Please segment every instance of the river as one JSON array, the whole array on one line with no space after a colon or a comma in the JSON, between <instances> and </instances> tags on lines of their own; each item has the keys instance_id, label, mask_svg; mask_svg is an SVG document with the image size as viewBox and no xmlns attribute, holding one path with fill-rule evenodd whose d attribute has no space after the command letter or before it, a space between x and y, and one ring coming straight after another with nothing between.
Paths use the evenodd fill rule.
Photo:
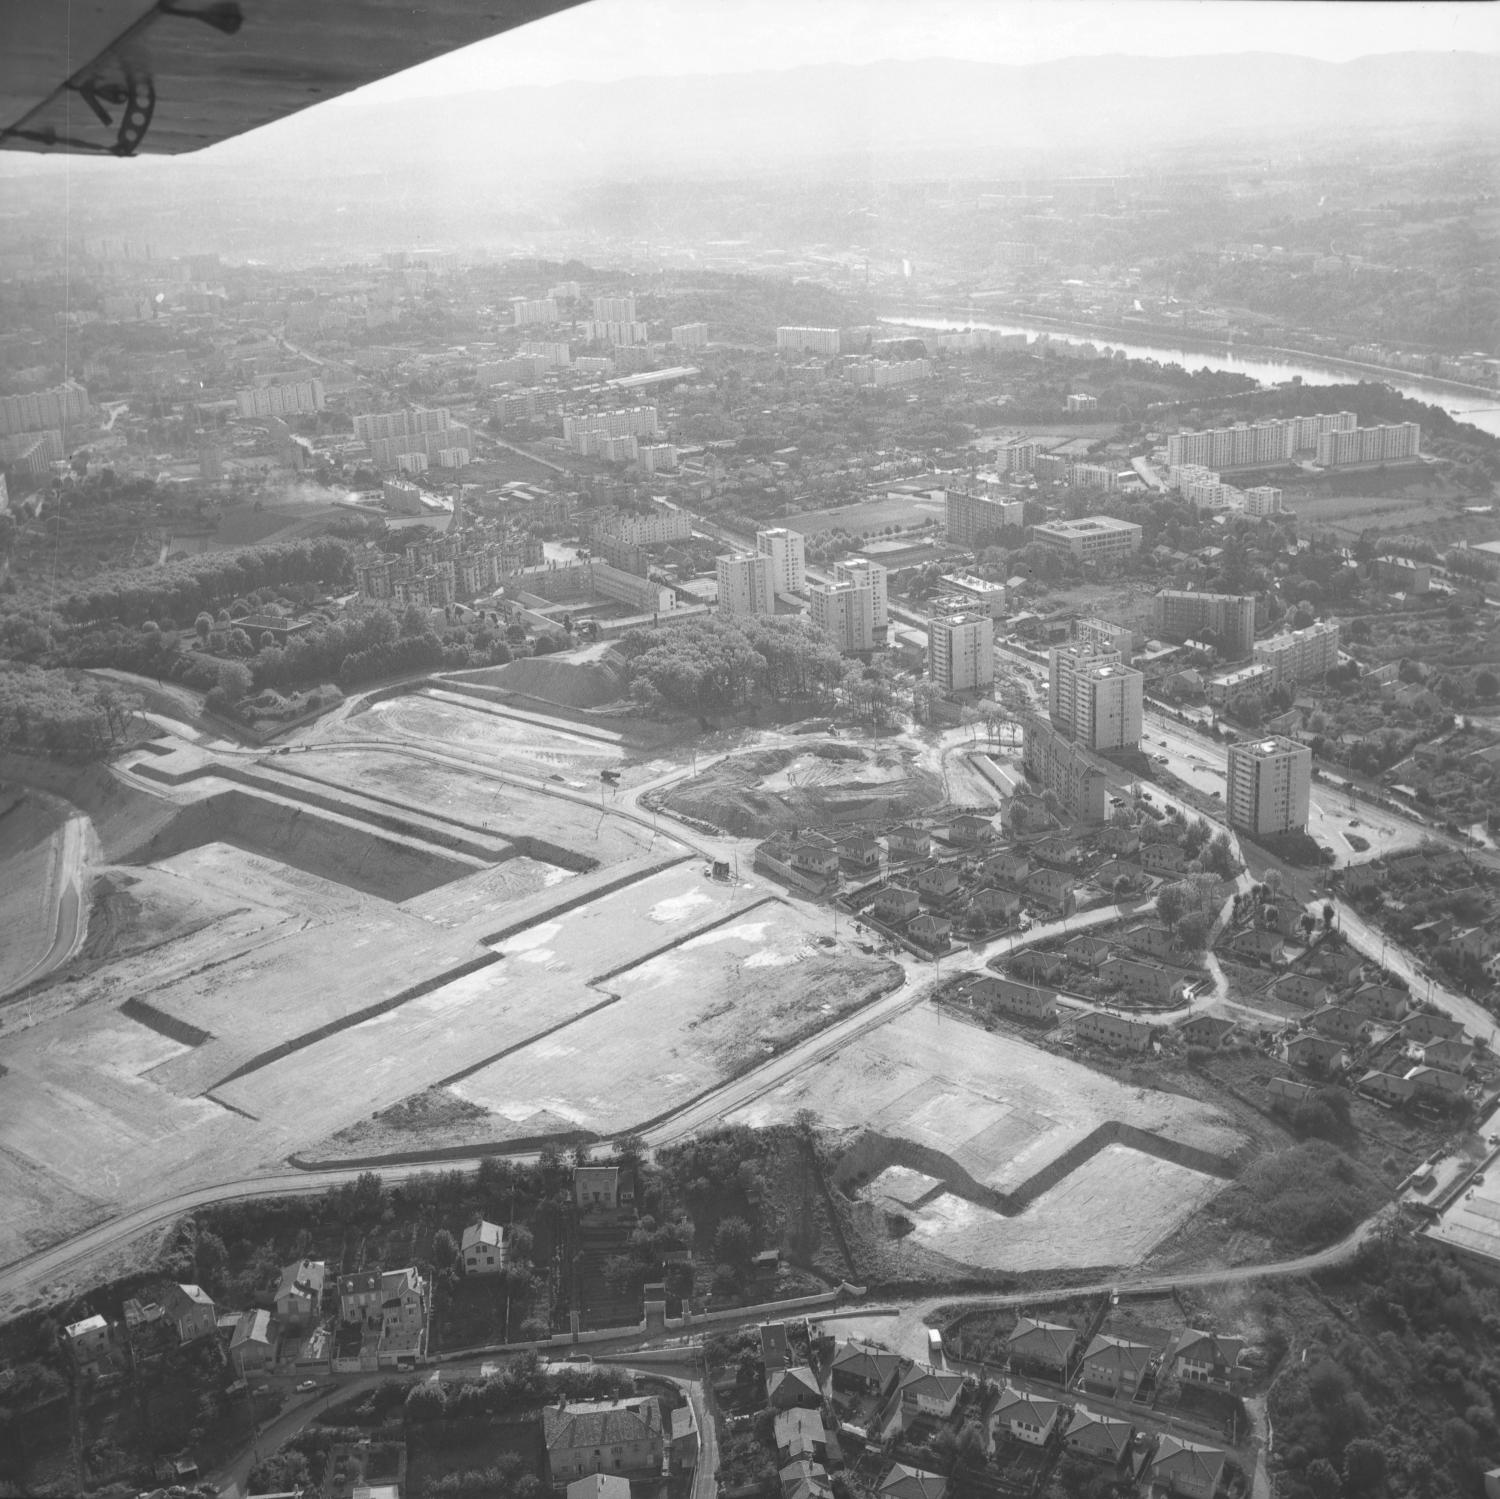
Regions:
<instances>
[{"instance_id":1,"label":"river","mask_svg":"<svg viewBox=\"0 0 1500 1499\"><path fill-rule=\"evenodd\" d=\"M1056 341L1075 343L1090 342L1098 347L1122 350L1130 358L1179 364L1188 369L1208 368L1247 375L1265 385L1274 385L1300 376L1305 384L1351 384L1364 380L1386 384L1408 397L1440 408L1457 418L1500 438L1500 392L1490 397L1478 391L1469 392L1396 372L1385 373L1324 363L1311 356L1239 355L1228 349L1208 350L1126 342L1101 332L1040 326L1034 323L911 317L880 319L898 326L949 331L976 329L1025 334L1032 338L1044 334Z\"/></svg>"}]
</instances>

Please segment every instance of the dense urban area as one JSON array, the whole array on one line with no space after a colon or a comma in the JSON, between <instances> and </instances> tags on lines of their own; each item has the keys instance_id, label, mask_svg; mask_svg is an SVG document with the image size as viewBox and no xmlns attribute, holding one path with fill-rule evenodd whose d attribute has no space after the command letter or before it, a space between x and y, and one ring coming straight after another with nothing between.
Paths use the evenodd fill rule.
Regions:
<instances>
[{"instance_id":1,"label":"dense urban area","mask_svg":"<svg viewBox=\"0 0 1500 1499\"><path fill-rule=\"evenodd\" d=\"M0 242L0 1494L433 1499L1428 1499L1500 1493L1500 392L1491 146L1417 136L1353 171L1343 149L1004 176L652 185L491 237L351 214L343 244L277 215L233 231L164 203L161 237L81 203L61 228L36 177L18 176Z\"/></svg>"}]
</instances>

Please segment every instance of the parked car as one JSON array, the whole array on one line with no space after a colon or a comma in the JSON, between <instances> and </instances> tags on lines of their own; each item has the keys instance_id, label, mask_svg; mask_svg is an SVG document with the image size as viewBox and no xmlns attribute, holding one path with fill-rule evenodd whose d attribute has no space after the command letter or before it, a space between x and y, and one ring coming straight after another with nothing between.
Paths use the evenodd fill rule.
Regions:
<instances>
[{"instance_id":1,"label":"parked car","mask_svg":"<svg viewBox=\"0 0 1500 1499\"><path fill-rule=\"evenodd\" d=\"M300 1383L296 1386L297 1393L306 1393L315 1390L318 1386L317 1381L310 1379Z\"/></svg>"}]
</instances>

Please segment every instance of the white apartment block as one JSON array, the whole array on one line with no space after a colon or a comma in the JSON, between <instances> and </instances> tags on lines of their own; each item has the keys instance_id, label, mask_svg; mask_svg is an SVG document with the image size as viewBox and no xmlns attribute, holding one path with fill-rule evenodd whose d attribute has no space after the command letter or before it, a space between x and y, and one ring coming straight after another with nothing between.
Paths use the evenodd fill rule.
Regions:
<instances>
[{"instance_id":1,"label":"white apartment block","mask_svg":"<svg viewBox=\"0 0 1500 1499\"><path fill-rule=\"evenodd\" d=\"M1075 620L1075 637L1079 643L1089 646L1098 653L1114 653L1123 664L1130 665L1134 651L1134 633L1131 628L1097 616L1085 616Z\"/></svg>"},{"instance_id":2,"label":"white apartment block","mask_svg":"<svg viewBox=\"0 0 1500 1499\"><path fill-rule=\"evenodd\" d=\"M597 296L593 298L593 321L600 322L634 323L637 319L636 312L635 299L633 295L625 296Z\"/></svg>"},{"instance_id":3,"label":"white apartment block","mask_svg":"<svg viewBox=\"0 0 1500 1499\"><path fill-rule=\"evenodd\" d=\"M584 453L588 451L586 444L591 440L626 437L653 438L659 435L657 407L650 405L563 416L563 437L574 451Z\"/></svg>"},{"instance_id":4,"label":"white apartment block","mask_svg":"<svg viewBox=\"0 0 1500 1499\"><path fill-rule=\"evenodd\" d=\"M1169 640L1201 639L1205 634L1217 637L1224 658L1234 660L1249 655L1254 644L1256 601L1254 595L1224 595L1183 590L1162 590L1153 597L1153 620L1155 628Z\"/></svg>"},{"instance_id":5,"label":"white apartment block","mask_svg":"<svg viewBox=\"0 0 1500 1499\"><path fill-rule=\"evenodd\" d=\"M809 583L806 587L810 602L810 619L813 626L825 634L842 653L864 653L876 648L873 591L847 579L829 584Z\"/></svg>"},{"instance_id":6,"label":"white apartment block","mask_svg":"<svg viewBox=\"0 0 1500 1499\"><path fill-rule=\"evenodd\" d=\"M982 538L1007 526L1020 526L1024 524L1024 501L995 498L987 495L958 490L944 491L946 538L951 545L968 548L977 547Z\"/></svg>"},{"instance_id":7,"label":"white apartment block","mask_svg":"<svg viewBox=\"0 0 1500 1499\"><path fill-rule=\"evenodd\" d=\"M671 327L670 340L673 345L680 348L699 348L706 347L709 341L709 325L705 323L692 323Z\"/></svg>"},{"instance_id":8,"label":"white apartment block","mask_svg":"<svg viewBox=\"0 0 1500 1499\"><path fill-rule=\"evenodd\" d=\"M1086 393L1074 393L1067 396L1065 402L1066 410L1070 413L1088 413L1097 412L1099 405L1098 396Z\"/></svg>"},{"instance_id":9,"label":"white apartment block","mask_svg":"<svg viewBox=\"0 0 1500 1499\"><path fill-rule=\"evenodd\" d=\"M1244 491L1244 507L1246 515L1258 518L1282 513L1283 490L1273 486L1257 486Z\"/></svg>"},{"instance_id":10,"label":"white apartment block","mask_svg":"<svg viewBox=\"0 0 1500 1499\"><path fill-rule=\"evenodd\" d=\"M613 511L603 512L593 519L591 533L594 537L612 540L629 546L642 546L687 539L691 536L691 518L688 512L664 506L655 506L645 514L632 514Z\"/></svg>"},{"instance_id":11,"label":"white apartment block","mask_svg":"<svg viewBox=\"0 0 1500 1499\"><path fill-rule=\"evenodd\" d=\"M1419 424L1408 422L1399 424L1360 428L1324 433L1318 440L1315 460L1318 465L1328 467L1398 461L1419 456L1421 431Z\"/></svg>"},{"instance_id":12,"label":"white apartment block","mask_svg":"<svg viewBox=\"0 0 1500 1499\"><path fill-rule=\"evenodd\" d=\"M1048 713L1053 726L1073 737L1076 723L1077 678L1092 664L1122 664L1118 650L1083 639L1052 648L1049 654L1049 676Z\"/></svg>"},{"instance_id":13,"label":"white apartment block","mask_svg":"<svg viewBox=\"0 0 1500 1499\"><path fill-rule=\"evenodd\" d=\"M898 387L931 379L932 367L928 359L920 358L906 361L892 361L858 360L844 367L842 374L846 382L859 386L866 386L877 389Z\"/></svg>"},{"instance_id":14,"label":"white apartment block","mask_svg":"<svg viewBox=\"0 0 1500 1499\"><path fill-rule=\"evenodd\" d=\"M762 553L740 556L720 556L717 560L718 601L721 614L732 617L767 615L775 613L775 593L773 585L771 559Z\"/></svg>"},{"instance_id":15,"label":"white apartment block","mask_svg":"<svg viewBox=\"0 0 1500 1499\"><path fill-rule=\"evenodd\" d=\"M593 341L605 342L615 346L644 344L649 341L649 325L642 321L596 320L584 322L581 326L585 337Z\"/></svg>"},{"instance_id":16,"label":"white apartment block","mask_svg":"<svg viewBox=\"0 0 1500 1499\"><path fill-rule=\"evenodd\" d=\"M1301 630L1290 631L1255 643L1253 650L1254 661L1271 667L1273 689L1293 686L1299 682L1321 677L1339 664L1340 627L1336 620L1316 622Z\"/></svg>"},{"instance_id":17,"label":"white apartment block","mask_svg":"<svg viewBox=\"0 0 1500 1499\"><path fill-rule=\"evenodd\" d=\"M934 616L929 623L929 677L945 693L988 691L993 685L995 668L994 659L993 622L987 613L958 613L946 616Z\"/></svg>"},{"instance_id":18,"label":"white apartment block","mask_svg":"<svg viewBox=\"0 0 1500 1499\"><path fill-rule=\"evenodd\" d=\"M1240 491L1215 476L1191 481L1181 489L1182 496L1197 509L1216 510L1228 509L1241 498Z\"/></svg>"},{"instance_id":19,"label":"white apartment block","mask_svg":"<svg viewBox=\"0 0 1500 1499\"><path fill-rule=\"evenodd\" d=\"M1296 452L1313 450L1325 434L1354 428L1355 415L1343 412L1269 421L1170 435L1167 446L1167 462L1170 467L1193 464L1219 469L1280 463L1291 459Z\"/></svg>"},{"instance_id":20,"label":"white apartment block","mask_svg":"<svg viewBox=\"0 0 1500 1499\"><path fill-rule=\"evenodd\" d=\"M807 352L825 355L838 355L841 350L841 329L791 326L783 326L776 329L777 350L783 352Z\"/></svg>"},{"instance_id":21,"label":"white apartment block","mask_svg":"<svg viewBox=\"0 0 1500 1499\"><path fill-rule=\"evenodd\" d=\"M558 306L552 298L534 299L525 299L517 298L512 300L511 304L514 326L522 326L536 324L550 325L559 321Z\"/></svg>"},{"instance_id":22,"label":"white apartment block","mask_svg":"<svg viewBox=\"0 0 1500 1499\"><path fill-rule=\"evenodd\" d=\"M238 390L236 396L238 415L242 418L250 418L313 413L324 409L325 395L323 381L315 378L304 381L282 383Z\"/></svg>"},{"instance_id":23,"label":"white apartment block","mask_svg":"<svg viewBox=\"0 0 1500 1499\"><path fill-rule=\"evenodd\" d=\"M806 584L805 555L805 539L803 535L785 528L773 528L758 531L756 538L758 552L771 558L773 565L773 583L776 592L784 595L803 594Z\"/></svg>"},{"instance_id":24,"label":"white apartment block","mask_svg":"<svg viewBox=\"0 0 1500 1499\"><path fill-rule=\"evenodd\" d=\"M1097 562L1139 551L1143 531L1140 525L1101 515L1074 520L1061 520L1032 525L1031 530L1032 539L1075 556L1086 562Z\"/></svg>"},{"instance_id":25,"label":"white apartment block","mask_svg":"<svg viewBox=\"0 0 1500 1499\"><path fill-rule=\"evenodd\" d=\"M1004 618L1006 602L1006 589L1003 585L969 574L953 574L941 577L940 585L945 594L962 601L966 608L986 613L993 621Z\"/></svg>"},{"instance_id":26,"label":"white apartment block","mask_svg":"<svg viewBox=\"0 0 1500 1499\"><path fill-rule=\"evenodd\" d=\"M678 464L678 451L675 445L670 443L639 443L636 460L644 473L653 473L676 470Z\"/></svg>"},{"instance_id":27,"label":"white apartment block","mask_svg":"<svg viewBox=\"0 0 1500 1499\"><path fill-rule=\"evenodd\" d=\"M1049 713L1053 726L1087 748L1097 751L1132 747L1139 743L1142 725L1143 674L1122 664L1118 651L1098 648L1085 640L1054 648L1049 656Z\"/></svg>"},{"instance_id":28,"label":"white apartment block","mask_svg":"<svg viewBox=\"0 0 1500 1499\"><path fill-rule=\"evenodd\" d=\"M1278 736L1247 743L1237 743L1229 746L1226 801L1231 825L1256 836L1304 829L1308 818L1311 774L1311 749Z\"/></svg>"},{"instance_id":29,"label":"white apartment block","mask_svg":"<svg viewBox=\"0 0 1500 1499\"><path fill-rule=\"evenodd\" d=\"M554 301L577 301L581 296L581 287L579 282L575 281L560 282L547 290L546 297Z\"/></svg>"},{"instance_id":30,"label":"white apartment block","mask_svg":"<svg viewBox=\"0 0 1500 1499\"><path fill-rule=\"evenodd\" d=\"M0 397L0 436L52 429L65 431L68 426L89 421L92 413L88 392L82 385L70 380L51 390Z\"/></svg>"},{"instance_id":31,"label":"white apartment block","mask_svg":"<svg viewBox=\"0 0 1500 1499\"><path fill-rule=\"evenodd\" d=\"M570 345L564 341L539 341L534 340L521 342L517 352L519 357L527 357L540 359L552 366L562 368L570 367L572 361Z\"/></svg>"},{"instance_id":32,"label":"white apartment block","mask_svg":"<svg viewBox=\"0 0 1500 1499\"><path fill-rule=\"evenodd\" d=\"M886 629L889 621L887 587L887 570L883 565L867 559L852 559L836 563L834 570L835 581L849 581L858 587L868 589L871 593L873 626L877 632Z\"/></svg>"},{"instance_id":33,"label":"white apartment block","mask_svg":"<svg viewBox=\"0 0 1500 1499\"><path fill-rule=\"evenodd\" d=\"M1120 486L1120 473L1116 468L1104 464L1074 463L1070 470L1070 482L1074 487L1100 490L1108 492L1117 492Z\"/></svg>"},{"instance_id":34,"label":"white apartment block","mask_svg":"<svg viewBox=\"0 0 1500 1499\"><path fill-rule=\"evenodd\" d=\"M1004 443L994 452L994 465L996 473L1031 473L1041 446L1032 438L1018 437Z\"/></svg>"}]
</instances>

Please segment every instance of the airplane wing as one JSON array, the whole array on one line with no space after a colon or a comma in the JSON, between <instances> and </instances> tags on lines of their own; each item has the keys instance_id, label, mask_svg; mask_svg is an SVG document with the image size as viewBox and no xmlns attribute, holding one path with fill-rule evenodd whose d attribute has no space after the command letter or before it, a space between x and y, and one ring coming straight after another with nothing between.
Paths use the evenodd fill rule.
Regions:
<instances>
[{"instance_id":1,"label":"airplane wing","mask_svg":"<svg viewBox=\"0 0 1500 1499\"><path fill-rule=\"evenodd\" d=\"M574 0L202 0L0 0L0 148L114 155L173 154L200 149L479 40L568 8Z\"/></svg>"}]
</instances>

